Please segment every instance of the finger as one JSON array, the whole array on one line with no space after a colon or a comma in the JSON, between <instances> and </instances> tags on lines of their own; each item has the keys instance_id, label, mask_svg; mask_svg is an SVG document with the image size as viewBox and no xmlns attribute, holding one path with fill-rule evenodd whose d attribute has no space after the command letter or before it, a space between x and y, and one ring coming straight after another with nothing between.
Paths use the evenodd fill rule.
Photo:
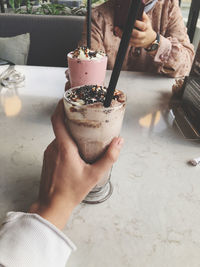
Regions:
<instances>
[{"instance_id":1,"label":"finger","mask_svg":"<svg viewBox=\"0 0 200 267\"><path fill-rule=\"evenodd\" d=\"M65 74L67 79L69 79L69 69L66 69Z\"/></svg>"},{"instance_id":2,"label":"finger","mask_svg":"<svg viewBox=\"0 0 200 267\"><path fill-rule=\"evenodd\" d=\"M103 157L96 162L97 163L92 164L91 169L92 167L92 171L94 171L96 177L100 178L111 168L114 163L118 158L120 151L124 141L121 137L117 137L112 140L112 141Z\"/></svg>"},{"instance_id":3,"label":"finger","mask_svg":"<svg viewBox=\"0 0 200 267\"><path fill-rule=\"evenodd\" d=\"M63 100L60 100L51 119L54 132L55 135L58 143L62 143L67 145L68 146L76 146L69 133L65 125L65 121L64 107Z\"/></svg>"},{"instance_id":4,"label":"finger","mask_svg":"<svg viewBox=\"0 0 200 267\"><path fill-rule=\"evenodd\" d=\"M136 20L134 27L141 31L145 31L147 27L146 25L147 24L142 21Z\"/></svg>"},{"instance_id":5,"label":"finger","mask_svg":"<svg viewBox=\"0 0 200 267\"><path fill-rule=\"evenodd\" d=\"M145 38L145 32L142 32L138 30L134 29L133 29L131 38L136 39L140 39L138 40L143 39Z\"/></svg>"},{"instance_id":6,"label":"finger","mask_svg":"<svg viewBox=\"0 0 200 267\"><path fill-rule=\"evenodd\" d=\"M65 91L69 90L71 87L70 82L68 80L65 85Z\"/></svg>"},{"instance_id":7,"label":"finger","mask_svg":"<svg viewBox=\"0 0 200 267\"><path fill-rule=\"evenodd\" d=\"M143 12L142 19L142 21L146 24L148 21L149 23L149 18L145 12Z\"/></svg>"}]
</instances>

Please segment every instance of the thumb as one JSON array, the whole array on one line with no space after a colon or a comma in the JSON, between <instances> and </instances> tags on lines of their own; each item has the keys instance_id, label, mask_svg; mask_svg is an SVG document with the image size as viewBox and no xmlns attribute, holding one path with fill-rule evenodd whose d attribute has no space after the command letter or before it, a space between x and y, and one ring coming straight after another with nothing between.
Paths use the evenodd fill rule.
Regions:
<instances>
[{"instance_id":1,"label":"thumb","mask_svg":"<svg viewBox=\"0 0 200 267\"><path fill-rule=\"evenodd\" d=\"M149 20L149 18L145 12L143 12L142 18L143 22L146 22L146 24Z\"/></svg>"},{"instance_id":2,"label":"thumb","mask_svg":"<svg viewBox=\"0 0 200 267\"><path fill-rule=\"evenodd\" d=\"M98 178L102 178L103 175L111 168L113 164L117 161L119 154L124 142L123 138L119 137L115 137L112 141L104 155L103 155L101 159L100 159L92 165L93 171L95 172L95 176Z\"/></svg>"}]
</instances>

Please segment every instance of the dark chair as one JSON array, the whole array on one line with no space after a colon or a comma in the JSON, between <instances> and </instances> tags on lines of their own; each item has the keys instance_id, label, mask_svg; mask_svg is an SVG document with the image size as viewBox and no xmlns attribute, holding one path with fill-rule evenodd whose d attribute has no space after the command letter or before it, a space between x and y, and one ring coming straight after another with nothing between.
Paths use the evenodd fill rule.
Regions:
<instances>
[{"instance_id":1,"label":"dark chair","mask_svg":"<svg viewBox=\"0 0 200 267\"><path fill-rule=\"evenodd\" d=\"M31 41L29 54L28 59L28 65L53 66L61 66L59 67L67 66L67 53L75 49L78 44L79 39L80 41L85 17L73 16L68 16L32 15L10 14L0 14L0 37L8 37L17 35L25 33L30 33L30 37Z\"/></svg>"}]
</instances>

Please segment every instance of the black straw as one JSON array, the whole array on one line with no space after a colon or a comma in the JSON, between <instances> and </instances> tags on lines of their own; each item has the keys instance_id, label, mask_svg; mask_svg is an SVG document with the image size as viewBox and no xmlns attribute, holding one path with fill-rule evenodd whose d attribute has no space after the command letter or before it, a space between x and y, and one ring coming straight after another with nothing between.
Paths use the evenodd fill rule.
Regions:
<instances>
[{"instance_id":1,"label":"black straw","mask_svg":"<svg viewBox=\"0 0 200 267\"><path fill-rule=\"evenodd\" d=\"M114 93L118 80L122 66L126 53L128 47L132 32L135 22L136 19L141 6L141 0L132 0L130 6L129 10L128 17L123 33L122 37L118 51L114 66L109 84L107 91L107 93L104 104L104 107L109 107L111 103Z\"/></svg>"},{"instance_id":2,"label":"black straw","mask_svg":"<svg viewBox=\"0 0 200 267\"><path fill-rule=\"evenodd\" d=\"M87 46L90 50L91 46L91 0L87 0Z\"/></svg>"}]
</instances>

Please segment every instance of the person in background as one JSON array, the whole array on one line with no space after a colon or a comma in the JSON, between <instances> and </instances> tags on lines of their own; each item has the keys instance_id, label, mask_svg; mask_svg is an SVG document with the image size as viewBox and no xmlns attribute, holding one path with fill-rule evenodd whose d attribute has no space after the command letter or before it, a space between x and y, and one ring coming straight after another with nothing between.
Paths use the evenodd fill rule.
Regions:
<instances>
[{"instance_id":1,"label":"person in background","mask_svg":"<svg viewBox=\"0 0 200 267\"><path fill-rule=\"evenodd\" d=\"M194 55L194 50L193 46L190 42L180 9L178 4L178 0L144 0L145 6L141 21L136 20L129 46L122 69L125 70L160 73L172 77L182 77L188 75L191 68ZM118 49L123 32L119 27L115 27L115 21L117 13L116 5L123 7L123 5L128 5L130 1L128 0L108 0L103 4L94 8L92 11L91 48L94 50L102 50L108 55L108 69L113 69ZM80 45L86 45L86 25L85 25Z\"/></svg>"},{"instance_id":2,"label":"person in background","mask_svg":"<svg viewBox=\"0 0 200 267\"><path fill-rule=\"evenodd\" d=\"M123 144L123 139L119 137L114 138L103 157L93 164L86 164L81 158L76 145L67 131L64 122L64 111L63 102L59 102L52 119L52 124L56 139L49 145L44 153L44 157L38 201L32 205L28 213L18 212L12 212L8 213L0 229L0 266L7 267L64 267L68 259L71 252L75 249L75 245L61 232L69 218L73 210L85 197L88 193L111 167L118 157L121 148Z\"/></svg>"}]
</instances>

